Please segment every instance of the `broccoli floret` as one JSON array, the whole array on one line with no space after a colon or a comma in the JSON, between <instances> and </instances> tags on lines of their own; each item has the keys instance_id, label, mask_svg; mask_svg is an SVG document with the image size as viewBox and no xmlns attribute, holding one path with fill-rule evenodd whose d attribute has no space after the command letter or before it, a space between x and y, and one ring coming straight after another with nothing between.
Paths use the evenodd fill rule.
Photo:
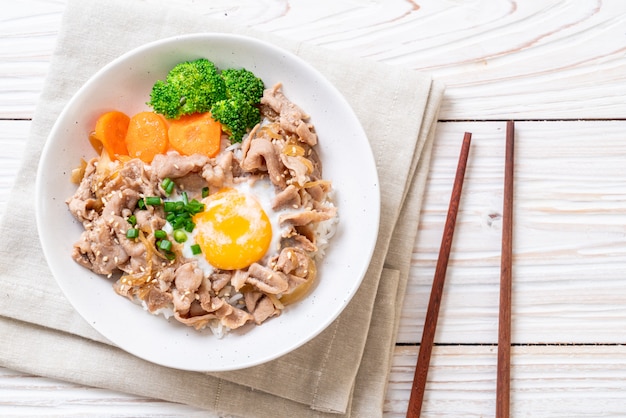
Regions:
<instances>
[{"instance_id":1,"label":"broccoli floret","mask_svg":"<svg viewBox=\"0 0 626 418\"><path fill-rule=\"evenodd\" d=\"M254 75L252 72L244 68L239 69L225 69L221 74L225 82L228 97L232 98L240 95L245 101L252 103L259 103L264 91L264 84L262 80Z\"/></svg>"},{"instance_id":2,"label":"broccoli floret","mask_svg":"<svg viewBox=\"0 0 626 418\"><path fill-rule=\"evenodd\" d=\"M213 63L205 58L192 61L188 61L177 64L167 75L165 81L160 80L155 83L151 92L149 104L156 113L160 113L169 119L178 119L181 115L209 111L213 104L226 98L226 84Z\"/></svg>"},{"instance_id":3,"label":"broccoli floret","mask_svg":"<svg viewBox=\"0 0 626 418\"><path fill-rule=\"evenodd\" d=\"M212 62L203 58L192 61L188 61L177 64L167 75L165 80L159 80L153 86L148 104L152 107L155 112L163 115L168 119L177 119L183 115L195 113L211 112L214 119L221 123L224 130L230 137L231 142L240 142L247 132L260 122L260 114L259 105L264 89L263 81L250 71L243 68L237 69L231 68L220 72Z\"/></svg>"},{"instance_id":4,"label":"broccoli floret","mask_svg":"<svg viewBox=\"0 0 626 418\"><path fill-rule=\"evenodd\" d=\"M232 143L241 142L244 135L257 124L260 122L260 110L256 105L245 100L240 97L236 97L216 102L211 109L211 113L213 118L222 124L224 130L229 136Z\"/></svg>"},{"instance_id":5,"label":"broccoli floret","mask_svg":"<svg viewBox=\"0 0 626 418\"><path fill-rule=\"evenodd\" d=\"M224 129L230 138L231 142L241 142L243 136L251 129L260 122L260 112L258 106L264 90L264 82L250 71L244 68L237 69L233 68L221 71L221 75L225 82L226 88L226 92L228 99L217 102L211 109L212 117L221 123Z\"/></svg>"}]
</instances>

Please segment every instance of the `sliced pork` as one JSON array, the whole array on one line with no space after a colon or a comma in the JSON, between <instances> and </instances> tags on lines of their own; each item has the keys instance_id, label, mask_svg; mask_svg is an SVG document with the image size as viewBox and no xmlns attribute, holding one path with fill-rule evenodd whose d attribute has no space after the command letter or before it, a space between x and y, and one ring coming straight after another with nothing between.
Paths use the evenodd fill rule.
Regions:
<instances>
[{"instance_id":1,"label":"sliced pork","mask_svg":"<svg viewBox=\"0 0 626 418\"><path fill-rule=\"evenodd\" d=\"M322 177L321 163L314 147L317 142L317 134L306 113L283 95L279 84L264 92L261 109L263 120L244 139L242 145L234 144L213 159L198 154L186 156L172 150L156 156L149 165L138 159L110 160L107 153L83 163L74 177L82 176L75 193L66 200L70 213L84 228L72 251L72 257L76 262L98 274L111 278L113 289L116 293L142 305L149 312L166 316L195 329L230 330L250 324L261 324L270 318L280 315L286 304L293 302L295 294L302 295L316 277L315 259L321 252L317 238L317 224L336 217L336 210L330 202L331 183ZM174 242L170 251L161 249L163 234L171 240L173 236L172 225L163 201L174 198L182 199L184 191L189 199L201 200L207 191L211 194L223 188L239 188L245 182L252 187L258 180L268 184L265 206L267 212L273 211L273 228L279 239L271 253L247 267L231 271L210 267L184 255L185 244ZM173 195L164 189L163 182L166 178L175 183L176 191ZM157 203L146 204L148 197L157 197Z\"/></svg>"}]
</instances>

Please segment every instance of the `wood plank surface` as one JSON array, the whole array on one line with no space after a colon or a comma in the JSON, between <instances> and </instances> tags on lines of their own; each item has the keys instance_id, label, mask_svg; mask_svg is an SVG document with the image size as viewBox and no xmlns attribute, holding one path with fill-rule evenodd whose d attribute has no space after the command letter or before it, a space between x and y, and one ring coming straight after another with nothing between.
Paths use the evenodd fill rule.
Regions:
<instances>
[{"instance_id":1,"label":"wood plank surface","mask_svg":"<svg viewBox=\"0 0 626 418\"><path fill-rule=\"evenodd\" d=\"M623 118L626 113L626 41L622 30L626 22L626 5L621 1L579 0L526 0L522 2L487 0L464 2L453 0L399 0L356 2L348 0L317 0L314 7L306 1L265 0L261 1L227 0L200 2L189 0L170 0L167 4L190 9L195 13L236 22L297 40L352 54L356 56L431 73L448 86L440 117L447 120L470 119L534 119ZM8 6L0 19L0 118L31 117L41 88L57 34L65 2L61 0L22 0L16 3L3 0Z\"/></svg>"},{"instance_id":2,"label":"wood plank surface","mask_svg":"<svg viewBox=\"0 0 626 418\"><path fill-rule=\"evenodd\" d=\"M360 57L427 72L447 84L420 228L413 252L411 272L399 333L384 410L386 417L404 417L463 131L474 134L431 362L422 417L487 417L495 414L497 338L505 119L516 119L516 149L513 266L511 408L514 417L626 417L626 168L626 3L616 0L527 0L521 3L502 0L371 0L360 2L349 0L214 0L210 1L170 0L168 4ZM3 0L0 29L0 215L4 212L59 30L65 0ZM102 416L212 416L204 411L170 403L66 383L0 368L0 416Z\"/></svg>"},{"instance_id":3,"label":"wood plank surface","mask_svg":"<svg viewBox=\"0 0 626 418\"><path fill-rule=\"evenodd\" d=\"M610 346L568 346L568 355L563 355L560 346L513 346L511 408L515 417L551 417L555 418L590 417L623 417L626 409L626 348L622 345ZM25 374L0 368L0 416L77 416L192 417L215 418L215 415L186 406L94 388L86 388L69 383ZM494 417L495 410L496 362L497 346L435 346L433 354L421 417ZM400 418L405 416L417 347L397 347L384 409L386 418Z\"/></svg>"}]
</instances>

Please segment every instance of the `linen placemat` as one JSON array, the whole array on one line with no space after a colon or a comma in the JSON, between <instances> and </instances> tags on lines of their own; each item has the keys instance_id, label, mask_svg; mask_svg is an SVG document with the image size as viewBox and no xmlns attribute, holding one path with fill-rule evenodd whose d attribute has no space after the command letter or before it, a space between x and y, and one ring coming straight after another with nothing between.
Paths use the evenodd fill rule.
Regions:
<instances>
[{"instance_id":1,"label":"linen placemat","mask_svg":"<svg viewBox=\"0 0 626 418\"><path fill-rule=\"evenodd\" d=\"M57 45L35 114L22 166L0 227L0 232L6 239L0 242L0 278L3 288L0 297L0 331L4 337L0 347L0 365L40 375L193 405L213 412L260 417L291 416L380 416L408 273L431 152L437 113L444 88L427 76L413 71L348 57L310 45L282 39L225 21L199 16L191 10L172 9L156 1L120 1L70 0L65 11ZM62 294L48 270L37 239L33 202L22 197L34 195L34 180L41 149L56 118L67 101L90 76L108 62L131 49L150 41L179 34L199 32L230 32L262 38L292 51L321 71L346 97L356 112L369 138L376 160L382 196L380 233L375 252L363 284L348 307L330 327L313 340L291 353L266 364L238 371L208 374L174 370L143 361L113 346L81 319ZM26 229L18 238L9 232L17 222Z\"/></svg>"}]
</instances>

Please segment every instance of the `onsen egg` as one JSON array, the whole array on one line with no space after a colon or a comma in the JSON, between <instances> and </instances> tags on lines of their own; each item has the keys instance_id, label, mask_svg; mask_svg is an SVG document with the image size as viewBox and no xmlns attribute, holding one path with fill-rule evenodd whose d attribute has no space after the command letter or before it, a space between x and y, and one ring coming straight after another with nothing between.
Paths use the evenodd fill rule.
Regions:
<instances>
[{"instance_id":1,"label":"onsen egg","mask_svg":"<svg viewBox=\"0 0 626 418\"><path fill-rule=\"evenodd\" d=\"M244 268L264 257L272 241L272 228L269 218L260 204L253 196L228 187L203 199L205 210L194 216L197 231L195 235L195 239L207 261L213 266L220 269L231 270Z\"/></svg>"}]
</instances>

